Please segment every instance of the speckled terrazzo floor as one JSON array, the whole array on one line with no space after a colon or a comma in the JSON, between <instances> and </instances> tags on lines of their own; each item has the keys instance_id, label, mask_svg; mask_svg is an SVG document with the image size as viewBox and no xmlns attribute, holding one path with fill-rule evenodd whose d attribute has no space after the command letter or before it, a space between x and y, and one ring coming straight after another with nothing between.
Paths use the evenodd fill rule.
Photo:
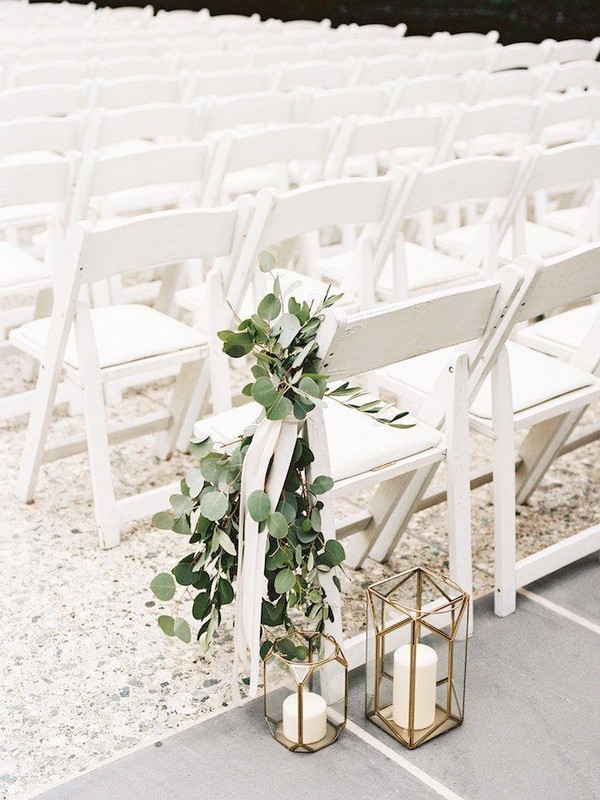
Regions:
<instances>
[{"instance_id":1,"label":"speckled terrazzo floor","mask_svg":"<svg viewBox=\"0 0 600 800\"><path fill-rule=\"evenodd\" d=\"M208 657L200 657L195 649L163 636L155 623L159 608L147 587L154 573L170 566L185 546L180 537L153 529L148 520L131 526L124 532L121 546L106 552L97 547L90 497L89 471L85 454L43 467L36 503L27 507L13 497L12 490L25 428L24 417L0 425L1 580L2 594L0 671L4 698L0 706L0 797L15 800L25 798L41 787L98 764L120 752L198 720L230 701L230 619ZM519 517L519 552L522 556L592 523L600 508L600 462L597 442L559 460ZM359 630L363 621L362 587L374 580L419 562L441 571L446 568L445 509L443 505L416 515L390 563L384 566L369 561L362 572L348 572L344 625L348 634ZM164 464L153 458L151 437L115 448L113 464L119 493L168 481L188 470L192 460L181 455ZM489 591L491 506L489 486L473 492L474 549L476 593ZM161 387L145 387L128 393L117 414L124 417L148 412L156 407ZM2 363L3 395L25 386L11 360ZM55 432L79 431L82 421L63 414L57 414ZM474 465L487 461L489 443L476 438L473 448ZM360 496L343 510L359 507L365 498Z\"/></svg>"}]
</instances>

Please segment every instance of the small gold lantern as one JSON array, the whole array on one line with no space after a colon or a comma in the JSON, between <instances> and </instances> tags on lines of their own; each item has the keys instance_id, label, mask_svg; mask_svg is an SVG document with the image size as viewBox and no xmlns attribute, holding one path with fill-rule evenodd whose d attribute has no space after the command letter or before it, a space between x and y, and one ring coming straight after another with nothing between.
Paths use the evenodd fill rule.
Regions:
<instances>
[{"instance_id":1,"label":"small gold lantern","mask_svg":"<svg viewBox=\"0 0 600 800\"><path fill-rule=\"evenodd\" d=\"M315 752L335 742L346 724L348 696L348 665L339 645L330 635L314 632L294 631L286 636L276 640L264 660L264 713L273 737L288 749L295 752Z\"/></svg>"},{"instance_id":2,"label":"small gold lantern","mask_svg":"<svg viewBox=\"0 0 600 800\"><path fill-rule=\"evenodd\" d=\"M411 750L459 725L463 722L469 616L469 596L452 580L422 568L415 568L378 582L367 589L366 716Z\"/></svg>"}]
</instances>

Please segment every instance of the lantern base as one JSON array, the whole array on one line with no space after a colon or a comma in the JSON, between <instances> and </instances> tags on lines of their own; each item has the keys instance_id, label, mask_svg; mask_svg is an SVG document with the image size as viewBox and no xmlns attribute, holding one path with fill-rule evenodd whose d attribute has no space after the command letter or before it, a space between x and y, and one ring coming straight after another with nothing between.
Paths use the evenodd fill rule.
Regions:
<instances>
[{"instance_id":1,"label":"lantern base","mask_svg":"<svg viewBox=\"0 0 600 800\"><path fill-rule=\"evenodd\" d=\"M415 730L411 741L409 728L404 728L395 723L392 717L394 705L390 704L377 711L373 711L367 714L367 718L406 747L411 750L432 739L457 727L462 724L462 719L449 714L437 705L433 723L427 728Z\"/></svg>"},{"instance_id":2,"label":"lantern base","mask_svg":"<svg viewBox=\"0 0 600 800\"><path fill-rule=\"evenodd\" d=\"M305 753L309 753L316 752L330 745L336 741L343 728L343 725L334 726L330 721L327 721L326 735L321 739L312 743L299 745L298 743L288 739L283 733L283 722L278 723L272 732L275 739L287 749L294 752Z\"/></svg>"}]
</instances>

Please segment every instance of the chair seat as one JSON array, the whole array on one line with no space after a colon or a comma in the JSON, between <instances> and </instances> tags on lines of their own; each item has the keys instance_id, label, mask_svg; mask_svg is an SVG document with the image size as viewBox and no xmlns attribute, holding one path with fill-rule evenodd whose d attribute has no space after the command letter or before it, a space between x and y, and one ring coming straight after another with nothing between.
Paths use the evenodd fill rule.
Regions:
<instances>
[{"instance_id":1,"label":"chair seat","mask_svg":"<svg viewBox=\"0 0 600 800\"><path fill-rule=\"evenodd\" d=\"M0 229L11 227L22 227L35 225L45 223L56 213L56 203L36 203L17 206L13 206L0 209Z\"/></svg>"},{"instance_id":2,"label":"chair seat","mask_svg":"<svg viewBox=\"0 0 600 800\"><path fill-rule=\"evenodd\" d=\"M550 346L556 345L567 350L574 350L578 349L586 335L600 315L600 304L594 303L573 309L550 317L523 329L518 336L520 342L543 350L544 341Z\"/></svg>"},{"instance_id":3,"label":"chair seat","mask_svg":"<svg viewBox=\"0 0 600 800\"><path fill-rule=\"evenodd\" d=\"M513 153L516 147L525 143L525 136L513 133L496 133L479 136L467 142L458 142L454 145L457 156L460 157L482 155L505 155Z\"/></svg>"},{"instance_id":4,"label":"chair seat","mask_svg":"<svg viewBox=\"0 0 600 800\"><path fill-rule=\"evenodd\" d=\"M545 402L593 384L595 380L591 374L559 360L513 342L508 342L507 347L511 374L513 413L519 413ZM438 377L448 362L453 348L446 348L393 365L379 372L388 388L394 383L398 383L398 395L402 395L401 387L405 386L410 391L426 394L430 393ZM487 420L492 420L491 379L488 377L471 406L471 414Z\"/></svg>"},{"instance_id":5,"label":"chair seat","mask_svg":"<svg viewBox=\"0 0 600 800\"><path fill-rule=\"evenodd\" d=\"M6 241L0 241L0 289L5 289L15 286L42 281L47 281L50 286L51 275L45 265L20 248Z\"/></svg>"},{"instance_id":6,"label":"chair seat","mask_svg":"<svg viewBox=\"0 0 600 800\"><path fill-rule=\"evenodd\" d=\"M205 345L206 337L198 331L151 308L143 305L125 304L94 309L90 311L98 352L100 367L104 368ZM16 346L29 352L42 354L45 347L50 323L49 317L32 321L11 332L10 337ZM64 362L74 368L78 368L78 357L74 329L69 336Z\"/></svg>"},{"instance_id":7,"label":"chair seat","mask_svg":"<svg viewBox=\"0 0 600 800\"><path fill-rule=\"evenodd\" d=\"M112 193L103 197L100 204L94 199L90 205L94 208L108 207L116 215L126 214L132 212L159 209L180 205L184 194L181 185L177 184L163 184L136 188ZM106 218L105 214L101 215Z\"/></svg>"},{"instance_id":8,"label":"chair seat","mask_svg":"<svg viewBox=\"0 0 600 800\"><path fill-rule=\"evenodd\" d=\"M588 215L589 209L584 206L578 206L569 208L559 209L546 213L543 217L543 224L547 225L552 228L569 234L576 235L586 220L586 216Z\"/></svg>"},{"instance_id":9,"label":"chair seat","mask_svg":"<svg viewBox=\"0 0 600 800\"><path fill-rule=\"evenodd\" d=\"M258 192L262 188L272 186L282 191L288 190L287 175L287 170L279 164L271 164L260 167L256 167L228 173L223 179L222 193L225 198L234 198L242 194Z\"/></svg>"},{"instance_id":10,"label":"chair seat","mask_svg":"<svg viewBox=\"0 0 600 800\"><path fill-rule=\"evenodd\" d=\"M411 242L405 242L405 250L407 270L407 282L409 291L414 291L450 282L478 276L478 270L464 261ZM341 283L349 278L352 259L352 251L342 251L317 260L317 266L320 272L329 279ZM398 294L394 279L393 261L391 255L386 261L378 281L377 290L385 300Z\"/></svg>"},{"instance_id":11,"label":"chair seat","mask_svg":"<svg viewBox=\"0 0 600 800\"><path fill-rule=\"evenodd\" d=\"M440 445L442 438L439 432L411 417L402 418L402 424L414 423L414 427L407 429L396 429L377 422L366 414L346 407L330 398L324 411L324 416L329 446L331 469L331 477L336 481L347 479L418 454ZM257 404L251 403L196 422L195 433L209 433L215 441L231 441L256 420L262 409Z\"/></svg>"},{"instance_id":12,"label":"chair seat","mask_svg":"<svg viewBox=\"0 0 600 800\"><path fill-rule=\"evenodd\" d=\"M528 221L525 224L525 252L530 255L538 255L545 259L561 255L587 244L583 240L562 232ZM436 236L436 246L452 254L459 254L467 252L474 242L475 237L479 228L477 224L463 226ZM502 261L509 262L513 260L512 229L509 229L499 248L499 256Z\"/></svg>"}]
</instances>

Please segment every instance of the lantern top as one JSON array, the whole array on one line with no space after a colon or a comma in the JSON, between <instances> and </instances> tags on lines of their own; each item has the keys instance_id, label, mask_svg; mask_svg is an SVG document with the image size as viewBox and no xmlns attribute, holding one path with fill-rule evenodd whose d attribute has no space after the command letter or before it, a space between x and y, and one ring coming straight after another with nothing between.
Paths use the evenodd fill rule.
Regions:
<instances>
[{"instance_id":1,"label":"lantern top","mask_svg":"<svg viewBox=\"0 0 600 800\"><path fill-rule=\"evenodd\" d=\"M389 578L376 582L367 589L367 593L375 595L399 611L412 618L417 619L437 614L446 614L451 611L457 611L469 602L469 596L457 583L447 576L437 574L423 567L415 567Z\"/></svg>"},{"instance_id":2,"label":"lantern top","mask_svg":"<svg viewBox=\"0 0 600 800\"><path fill-rule=\"evenodd\" d=\"M271 649L265 658L265 663L274 657L288 666L314 669L333 661L337 661L345 666L347 662L337 641L330 635L316 631L294 630L274 641Z\"/></svg>"}]
</instances>

